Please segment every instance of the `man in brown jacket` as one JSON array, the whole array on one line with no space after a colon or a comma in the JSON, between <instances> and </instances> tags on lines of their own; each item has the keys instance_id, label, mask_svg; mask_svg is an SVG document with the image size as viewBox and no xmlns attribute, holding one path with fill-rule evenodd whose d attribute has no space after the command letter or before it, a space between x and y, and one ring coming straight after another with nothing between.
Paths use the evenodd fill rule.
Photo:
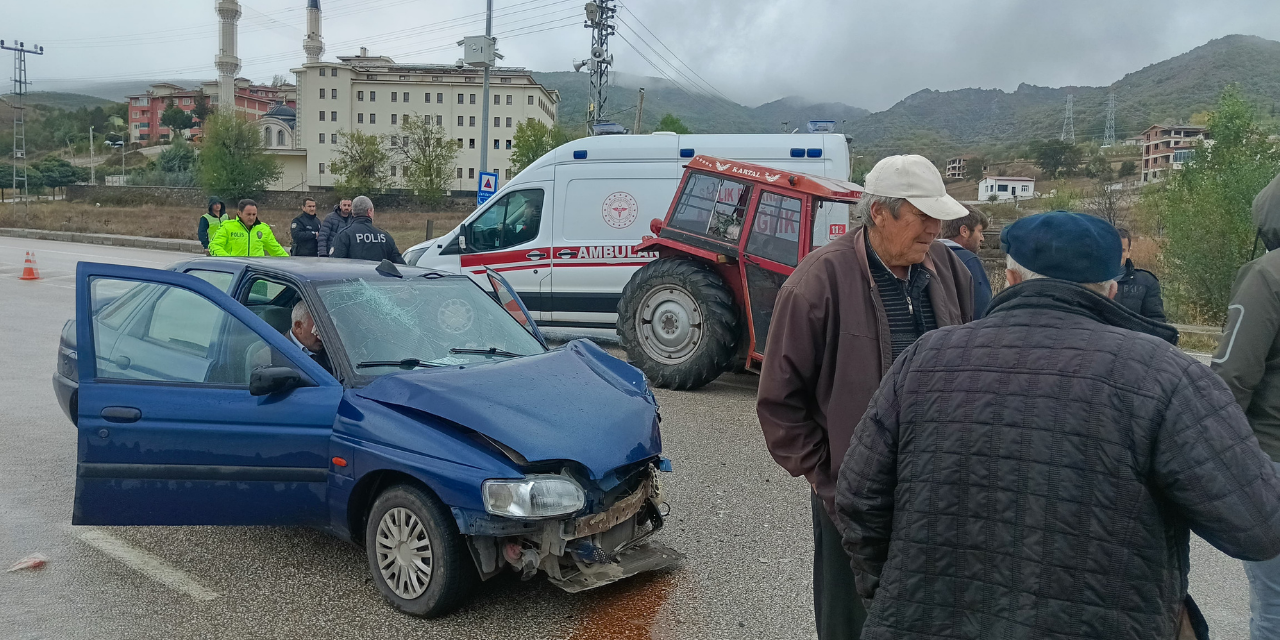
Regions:
<instances>
[{"instance_id":1,"label":"man in brown jacket","mask_svg":"<svg viewBox=\"0 0 1280 640\"><path fill-rule=\"evenodd\" d=\"M778 293L759 386L757 410L768 447L776 462L794 476L805 476L813 490L815 616L819 640L857 638L866 615L856 591L850 564L830 515L834 509L835 482L853 431L894 359L921 335L935 328L969 322L973 313L973 285L967 268L951 250L936 241L942 221L966 217L968 210L947 195L940 173L922 156L893 156L880 161L866 177L865 195L857 210L864 227L808 255Z\"/></svg>"}]
</instances>

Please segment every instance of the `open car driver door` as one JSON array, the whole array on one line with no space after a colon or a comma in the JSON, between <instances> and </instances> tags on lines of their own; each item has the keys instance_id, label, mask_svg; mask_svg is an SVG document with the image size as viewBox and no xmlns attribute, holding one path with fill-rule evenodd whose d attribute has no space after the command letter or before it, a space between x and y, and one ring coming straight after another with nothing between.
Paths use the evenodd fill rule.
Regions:
<instances>
[{"instance_id":1,"label":"open car driver door","mask_svg":"<svg viewBox=\"0 0 1280 640\"><path fill-rule=\"evenodd\" d=\"M545 347L547 346L546 340L534 322L530 313L515 291L502 275L491 268L486 268L486 275L498 302L507 312Z\"/></svg>"}]
</instances>

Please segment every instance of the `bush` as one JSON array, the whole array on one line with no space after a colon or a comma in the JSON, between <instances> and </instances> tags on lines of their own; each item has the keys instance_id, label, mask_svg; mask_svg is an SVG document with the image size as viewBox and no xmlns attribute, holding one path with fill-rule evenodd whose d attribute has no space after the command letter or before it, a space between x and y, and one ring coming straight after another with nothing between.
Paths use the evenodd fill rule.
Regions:
<instances>
[{"instance_id":1,"label":"bush","mask_svg":"<svg viewBox=\"0 0 1280 640\"><path fill-rule=\"evenodd\" d=\"M229 202L258 195L270 184L279 179L282 169L274 158L264 154L262 148L262 136L257 126L243 118L232 114L215 114L208 119L203 128L204 139L201 148L198 176L199 184L206 192L217 195Z\"/></svg>"}]
</instances>

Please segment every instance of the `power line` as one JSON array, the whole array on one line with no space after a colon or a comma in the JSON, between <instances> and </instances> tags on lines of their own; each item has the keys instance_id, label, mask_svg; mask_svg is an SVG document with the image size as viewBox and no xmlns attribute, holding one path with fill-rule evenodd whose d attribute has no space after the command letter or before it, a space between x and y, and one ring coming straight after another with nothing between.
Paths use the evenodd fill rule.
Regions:
<instances>
[{"instance_id":1,"label":"power line","mask_svg":"<svg viewBox=\"0 0 1280 640\"><path fill-rule=\"evenodd\" d=\"M713 85L707 81L690 66L686 63L676 54L650 29L644 23L627 5L619 3L626 12L665 49L678 61L697 77L707 87L708 87L722 98L728 101L733 102Z\"/></svg>"}]
</instances>

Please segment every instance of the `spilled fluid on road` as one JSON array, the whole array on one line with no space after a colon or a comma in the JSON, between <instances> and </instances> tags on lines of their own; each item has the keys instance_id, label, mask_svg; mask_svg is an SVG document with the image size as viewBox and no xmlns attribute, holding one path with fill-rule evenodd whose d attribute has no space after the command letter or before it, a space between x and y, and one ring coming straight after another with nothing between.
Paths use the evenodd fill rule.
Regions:
<instances>
[{"instance_id":1,"label":"spilled fluid on road","mask_svg":"<svg viewBox=\"0 0 1280 640\"><path fill-rule=\"evenodd\" d=\"M568 639L575 640L650 640L654 625L663 605L676 586L674 571L641 575L591 591L582 606L583 614Z\"/></svg>"}]
</instances>

